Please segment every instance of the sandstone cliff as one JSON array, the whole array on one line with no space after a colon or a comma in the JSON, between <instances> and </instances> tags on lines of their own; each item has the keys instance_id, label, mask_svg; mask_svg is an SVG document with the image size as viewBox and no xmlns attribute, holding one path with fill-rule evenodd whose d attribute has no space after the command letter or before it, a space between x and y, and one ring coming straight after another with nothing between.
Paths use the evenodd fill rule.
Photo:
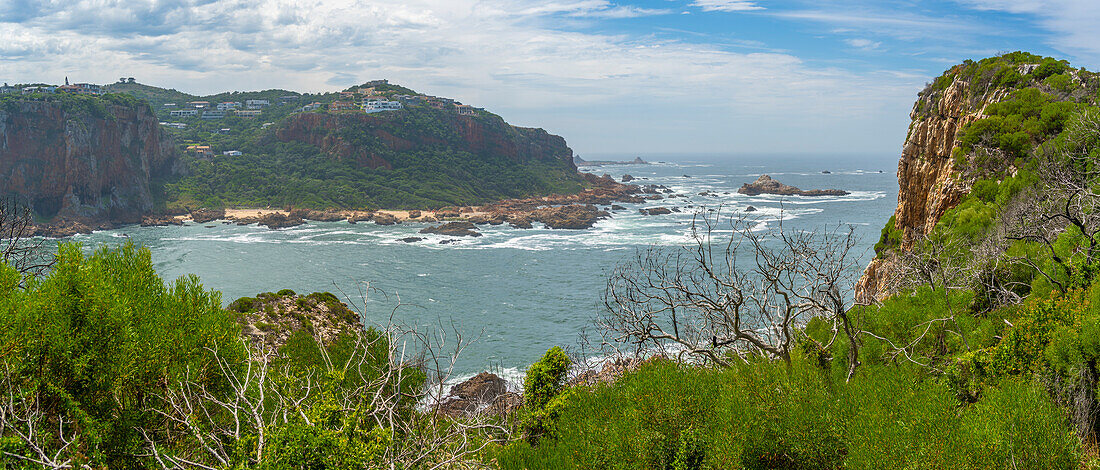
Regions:
<instances>
[{"instance_id":1,"label":"sandstone cliff","mask_svg":"<svg viewBox=\"0 0 1100 470\"><path fill-rule=\"evenodd\" d=\"M946 76L954 76L945 86L941 81L927 86L919 95L910 115L912 120L902 151L897 170L899 188L897 208L894 215L894 229L900 233L899 250L909 250L915 242L930 233L945 212L954 207L969 193L974 178L963 168L957 168L952 158L953 153L959 145L958 132L968 124L982 117L987 105L1003 100L1011 90L980 85L980 89L950 71ZM884 294L891 271L891 258L887 256L873 259L856 287L856 298L861 301L869 301Z\"/></svg>"},{"instance_id":2,"label":"sandstone cliff","mask_svg":"<svg viewBox=\"0 0 1100 470\"><path fill-rule=\"evenodd\" d=\"M179 172L177 150L160 128L158 120L146 103L116 104L108 100L81 99L75 107L72 102L19 100L7 102L0 111L0 196L12 197L31 206L39 217L50 220L68 219L89 222L140 222L142 214L153 209L150 181Z\"/></svg>"}]
</instances>

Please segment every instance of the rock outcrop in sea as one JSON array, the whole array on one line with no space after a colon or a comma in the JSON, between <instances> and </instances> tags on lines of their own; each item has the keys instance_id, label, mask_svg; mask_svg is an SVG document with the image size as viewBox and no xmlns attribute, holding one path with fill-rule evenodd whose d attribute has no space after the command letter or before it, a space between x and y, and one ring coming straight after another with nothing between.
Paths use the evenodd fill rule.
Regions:
<instances>
[{"instance_id":1,"label":"rock outcrop in sea","mask_svg":"<svg viewBox=\"0 0 1100 470\"><path fill-rule=\"evenodd\" d=\"M784 184L776 180L765 174L760 176L755 182L743 184L737 193L753 196L763 194L785 195L808 196L842 196L850 194L849 192L837 189L831 189L823 190L819 189L809 190L802 190L796 187Z\"/></svg>"}]
</instances>

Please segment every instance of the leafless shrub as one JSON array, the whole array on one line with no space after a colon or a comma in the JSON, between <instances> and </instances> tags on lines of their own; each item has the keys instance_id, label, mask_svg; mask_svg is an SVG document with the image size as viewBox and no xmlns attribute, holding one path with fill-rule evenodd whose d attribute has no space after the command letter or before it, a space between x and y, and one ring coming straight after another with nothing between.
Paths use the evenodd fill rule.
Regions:
<instances>
[{"instance_id":1,"label":"leafless shrub","mask_svg":"<svg viewBox=\"0 0 1100 470\"><path fill-rule=\"evenodd\" d=\"M34 236L33 214L27 206L19 204L13 199L2 199L0 203L0 261L14 268L23 275L38 275L48 270L52 263L53 257L45 248L45 240Z\"/></svg>"},{"instance_id":2,"label":"leafless shrub","mask_svg":"<svg viewBox=\"0 0 1100 470\"><path fill-rule=\"evenodd\" d=\"M758 220L724 216L720 210L711 214L700 212L693 221L690 246L669 248L651 247L615 269L607 284L604 303L607 311L597 321L613 342L628 343L639 349L662 349L671 357L698 359L725 366L731 359L756 354L788 361L800 326L816 316L832 323L834 335L827 348L839 333L849 337L849 376L858 365L858 335L848 316L849 294L859 273L859 257L851 251L856 243L853 226L839 226L816 231L785 231L780 220L778 230L758 230Z\"/></svg>"},{"instance_id":3,"label":"leafless shrub","mask_svg":"<svg viewBox=\"0 0 1100 470\"><path fill-rule=\"evenodd\" d=\"M258 465L275 457L267 442L272 431L295 420L311 427L309 402L323 387L327 377L354 377L356 386L329 388L324 391L341 413L356 414L385 436L388 445L374 463L378 468L481 468L472 458L491 443L507 439L509 430L488 414L452 419L435 412L444 393L443 384L451 377L457 358L469 343L456 327L412 328L394 323L392 315L388 324L369 334L366 330L355 332L354 345L345 362L335 362L322 346L322 367L304 376L294 374L285 366L277 371L272 361L278 356L269 350L254 354L247 360L233 362L216 350L210 350L219 376L228 387L209 387L208 382L189 379L171 385L161 399L165 406L150 410L168 421L171 433L162 440L143 430L151 458L164 469L230 467L239 445L252 446L248 465ZM161 442L194 442L193 446L165 448ZM343 433L346 421L331 430ZM426 385L412 388L426 378Z\"/></svg>"},{"instance_id":4,"label":"leafless shrub","mask_svg":"<svg viewBox=\"0 0 1100 470\"><path fill-rule=\"evenodd\" d=\"M62 416L53 416L42 408L42 402L36 389L27 389L16 384L9 364L1 359L5 357L0 354L0 389L3 393L0 397L0 437L13 438L30 452L22 454L9 452L0 447L0 457L7 461L33 464L42 468L58 470L78 468L73 462L78 452L74 445L79 432L70 420ZM92 468L82 464L79 468Z\"/></svg>"}]
</instances>

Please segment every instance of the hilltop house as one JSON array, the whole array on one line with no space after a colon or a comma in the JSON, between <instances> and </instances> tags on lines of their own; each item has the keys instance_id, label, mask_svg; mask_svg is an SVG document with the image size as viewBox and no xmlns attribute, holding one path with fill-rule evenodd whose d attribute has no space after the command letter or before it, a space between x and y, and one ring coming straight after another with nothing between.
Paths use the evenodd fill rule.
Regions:
<instances>
[{"instance_id":1,"label":"hilltop house","mask_svg":"<svg viewBox=\"0 0 1100 470\"><path fill-rule=\"evenodd\" d=\"M216 105L216 109L223 111L237 109L243 105L239 102L223 102Z\"/></svg>"},{"instance_id":2,"label":"hilltop house","mask_svg":"<svg viewBox=\"0 0 1100 470\"><path fill-rule=\"evenodd\" d=\"M246 108L250 110L260 109L264 107L270 106L270 101L261 99L253 99L249 100L246 100L245 103Z\"/></svg>"},{"instance_id":3,"label":"hilltop house","mask_svg":"<svg viewBox=\"0 0 1100 470\"><path fill-rule=\"evenodd\" d=\"M464 105L460 104L455 106L458 115L472 116L477 115L475 108L469 105Z\"/></svg>"},{"instance_id":4,"label":"hilltop house","mask_svg":"<svg viewBox=\"0 0 1100 470\"><path fill-rule=\"evenodd\" d=\"M319 102L314 102L299 108L295 111L300 112L305 112L314 110L319 109L325 105Z\"/></svg>"},{"instance_id":5,"label":"hilltop house","mask_svg":"<svg viewBox=\"0 0 1100 470\"><path fill-rule=\"evenodd\" d=\"M0 95L5 94L17 94L20 90L18 87L10 86L5 82L1 88L0 86Z\"/></svg>"},{"instance_id":6,"label":"hilltop house","mask_svg":"<svg viewBox=\"0 0 1100 470\"><path fill-rule=\"evenodd\" d=\"M356 109L356 106L350 102L338 101L332 103L328 106L329 111L337 112L342 111L352 111Z\"/></svg>"},{"instance_id":7,"label":"hilltop house","mask_svg":"<svg viewBox=\"0 0 1100 470\"><path fill-rule=\"evenodd\" d=\"M26 95L27 94L37 93L52 94L56 92L57 87L53 86L31 86L29 87L24 87L22 90L22 94Z\"/></svg>"},{"instance_id":8,"label":"hilltop house","mask_svg":"<svg viewBox=\"0 0 1100 470\"><path fill-rule=\"evenodd\" d=\"M362 107L363 111L367 114L385 111L392 111L401 110L403 107L402 103L398 101L370 100L364 100Z\"/></svg>"},{"instance_id":9,"label":"hilltop house","mask_svg":"<svg viewBox=\"0 0 1100 470\"><path fill-rule=\"evenodd\" d=\"M187 103L187 106L192 108L201 109L210 108L210 102L204 101L193 101Z\"/></svg>"},{"instance_id":10,"label":"hilltop house","mask_svg":"<svg viewBox=\"0 0 1100 470\"><path fill-rule=\"evenodd\" d=\"M61 86L56 89L59 92L82 95L98 95L102 94L102 88L98 85L87 83L82 83L70 84L66 83L66 85Z\"/></svg>"},{"instance_id":11,"label":"hilltop house","mask_svg":"<svg viewBox=\"0 0 1100 470\"><path fill-rule=\"evenodd\" d=\"M170 116L175 117L195 117L198 113L198 109L181 109L177 110L170 111Z\"/></svg>"},{"instance_id":12,"label":"hilltop house","mask_svg":"<svg viewBox=\"0 0 1100 470\"><path fill-rule=\"evenodd\" d=\"M210 146L200 145L190 145L186 148L188 152L193 153L200 157L211 157L214 155L212 150Z\"/></svg>"}]
</instances>

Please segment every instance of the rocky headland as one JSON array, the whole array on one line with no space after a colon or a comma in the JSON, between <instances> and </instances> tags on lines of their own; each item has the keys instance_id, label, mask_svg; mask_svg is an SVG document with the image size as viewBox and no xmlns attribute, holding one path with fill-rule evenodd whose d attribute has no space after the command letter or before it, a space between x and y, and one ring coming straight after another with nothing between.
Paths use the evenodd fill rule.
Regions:
<instances>
[{"instance_id":1,"label":"rocky headland","mask_svg":"<svg viewBox=\"0 0 1100 470\"><path fill-rule=\"evenodd\" d=\"M751 196L763 194L805 196L842 196L850 194L849 192L837 189L825 189L803 190L796 187L784 184L776 180L765 174L758 177L758 179L751 183L745 183L738 189L738 193Z\"/></svg>"}]
</instances>

